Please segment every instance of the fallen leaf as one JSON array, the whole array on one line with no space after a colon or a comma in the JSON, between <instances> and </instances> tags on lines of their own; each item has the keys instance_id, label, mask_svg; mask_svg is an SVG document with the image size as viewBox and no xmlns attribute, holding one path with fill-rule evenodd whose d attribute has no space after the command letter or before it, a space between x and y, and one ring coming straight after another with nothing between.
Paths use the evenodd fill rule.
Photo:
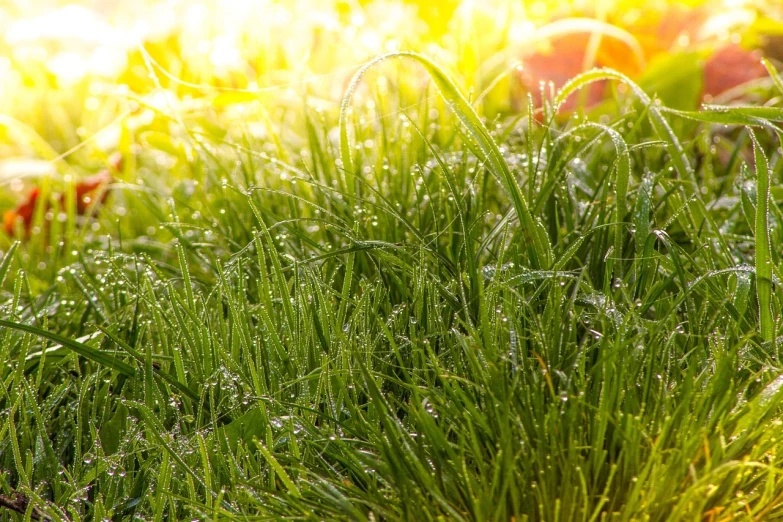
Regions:
<instances>
[{"instance_id":1,"label":"fallen leaf","mask_svg":"<svg viewBox=\"0 0 783 522\"><path fill-rule=\"evenodd\" d=\"M543 47L522 57L523 68L517 76L524 91L532 94L536 107L542 104L541 86L544 81L544 95L550 81L556 89L591 66L612 68L634 79L648 76L649 67L643 69L641 60L633 55L641 49L645 63L675 63L682 53L692 56L717 44L715 34L718 28L748 23L745 11L735 13L728 21L726 14L716 13L705 7L692 8L676 5L644 7L618 13L609 13L605 21L633 35L639 45L633 50L623 41L604 35L595 42L591 42L591 34L583 32L559 35ZM753 79L765 76L766 72L757 53L733 44L718 48L706 62L701 76L698 62L693 63L698 77L703 76L702 96L714 96ZM566 112L574 109L580 101L588 107L602 101L607 91L605 82L594 82L568 98L561 108ZM586 55L595 44L593 58ZM693 94L698 100L699 88L698 84ZM676 75L680 69L671 71ZM667 77L660 80L666 83Z\"/></svg>"},{"instance_id":2,"label":"fallen leaf","mask_svg":"<svg viewBox=\"0 0 783 522\"><path fill-rule=\"evenodd\" d=\"M76 183L74 187L77 215L85 215L93 205L104 203L108 195L108 187L114 179L109 169L104 169L98 173L88 177ZM37 186L32 188L26 200L19 204L15 209L6 211L3 215L3 229L9 236L13 236L17 223L21 221L25 234L29 234L35 210L41 194L40 188ZM114 154L110 160L112 167L116 170L121 170L122 164L121 156ZM55 194L53 200L62 201L62 194ZM46 210L50 209L49 202Z\"/></svg>"},{"instance_id":3,"label":"fallen leaf","mask_svg":"<svg viewBox=\"0 0 783 522\"><path fill-rule=\"evenodd\" d=\"M703 97L714 97L733 88L758 78L767 76L767 72L761 61L761 56L759 52L746 50L735 43L716 50L706 62L704 68L704 82Z\"/></svg>"},{"instance_id":4,"label":"fallen leaf","mask_svg":"<svg viewBox=\"0 0 783 522\"><path fill-rule=\"evenodd\" d=\"M22 220L25 232L29 234L29 229L31 225L33 215L40 193L39 187L34 187L28 196L27 200L18 205L16 209L6 211L3 216L3 224L5 232L9 235L13 237L15 226L17 221Z\"/></svg>"},{"instance_id":5,"label":"fallen leaf","mask_svg":"<svg viewBox=\"0 0 783 522\"><path fill-rule=\"evenodd\" d=\"M518 74L519 79L527 91L531 93L536 107L542 104L541 90L542 81L546 92L548 83L552 82L555 90L560 88L569 80L583 71L584 67L585 54L590 36L586 34L573 34L558 38L550 43L547 49L535 52L522 59L522 70ZM604 99L605 82L596 82L586 87L585 103L588 107ZM575 108L579 100L580 93L575 93L566 100L562 108L567 111Z\"/></svg>"}]
</instances>

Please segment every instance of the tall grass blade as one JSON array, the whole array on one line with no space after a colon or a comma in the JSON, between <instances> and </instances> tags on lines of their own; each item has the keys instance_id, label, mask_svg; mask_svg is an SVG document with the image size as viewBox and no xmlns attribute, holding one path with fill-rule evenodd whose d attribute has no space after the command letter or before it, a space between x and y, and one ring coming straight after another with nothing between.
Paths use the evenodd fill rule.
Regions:
<instances>
[{"instance_id":1,"label":"tall grass blade","mask_svg":"<svg viewBox=\"0 0 783 522\"><path fill-rule=\"evenodd\" d=\"M774 325L772 307L772 262L770 242L770 222L769 217L770 183L769 164L767 158L760 145L754 132L748 129L753 145L757 183L757 195L755 219L755 255L757 295L759 310L759 325L761 336L764 341L770 342L774 340Z\"/></svg>"}]
</instances>

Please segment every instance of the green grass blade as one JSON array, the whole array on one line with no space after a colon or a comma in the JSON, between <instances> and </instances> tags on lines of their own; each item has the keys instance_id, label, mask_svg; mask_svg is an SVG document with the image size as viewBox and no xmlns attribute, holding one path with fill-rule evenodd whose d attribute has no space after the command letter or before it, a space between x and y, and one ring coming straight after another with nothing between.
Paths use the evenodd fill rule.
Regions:
<instances>
[{"instance_id":1,"label":"green grass blade","mask_svg":"<svg viewBox=\"0 0 783 522\"><path fill-rule=\"evenodd\" d=\"M772 262L769 232L770 228L769 211L770 189L770 178L768 161L753 131L748 129L753 145L757 182L757 197L755 219L755 255L757 296L759 308L759 324L762 340L769 342L774 340L774 325L772 309Z\"/></svg>"},{"instance_id":2,"label":"green grass blade","mask_svg":"<svg viewBox=\"0 0 783 522\"><path fill-rule=\"evenodd\" d=\"M15 241L11 246L0 264L0 287L2 287L6 276L9 270L15 254L20 244L20 241Z\"/></svg>"},{"instance_id":3,"label":"green grass blade","mask_svg":"<svg viewBox=\"0 0 783 522\"><path fill-rule=\"evenodd\" d=\"M668 113L691 120L707 123L723 125L739 125L763 127L776 131L782 130L770 121L783 121L783 110L773 107L735 107L713 106L704 106L702 111L683 111L665 108L663 110Z\"/></svg>"},{"instance_id":4,"label":"green grass blade","mask_svg":"<svg viewBox=\"0 0 783 522\"><path fill-rule=\"evenodd\" d=\"M182 393L198 404L200 400L199 394L167 373L153 367L153 371L154 375L173 386ZM97 328L113 342L128 353L141 364L144 364L144 355L140 353L113 333L107 328L96 325Z\"/></svg>"},{"instance_id":5,"label":"green grass blade","mask_svg":"<svg viewBox=\"0 0 783 522\"><path fill-rule=\"evenodd\" d=\"M619 260L614 264L616 276L622 278L623 272L623 262L622 257L625 233L623 221L627 213L627 194L631 173L631 163L627 144L620 133L610 127L601 124L589 122L588 126L596 128L609 135L616 151L615 176L615 240L614 244L615 254Z\"/></svg>"},{"instance_id":6,"label":"green grass blade","mask_svg":"<svg viewBox=\"0 0 783 522\"><path fill-rule=\"evenodd\" d=\"M763 58L762 63L766 68L776 87L780 90L781 94L783 94L783 80L777 70L767 58Z\"/></svg>"},{"instance_id":7,"label":"green grass blade","mask_svg":"<svg viewBox=\"0 0 783 522\"><path fill-rule=\"evenodd\" d=\"M129 377L134 377L136 372L134 367L100 350L55 333L47 331L37 327L6 320L0 320L0 326L28 333L56 342L78 354L97 363L115 370Z\"/></svg>"},{"instance_id":8,"label":"green grass blade","mask_svg":"<svg viewBox=\"0 0 783 522\"><path fill-rule=\"evenodd\" d=\"M483 155L482 160L486 162L493 173L499 179L509 196L522 226L525 239L530 247L531 265L537 268L548 268L552 262L551 245L545 230L532 216L528 204L497 145L469 102L459 91L453 82L444 71L428 58L413 52L396 52L383 55L367 63L354 75L343 98L340 113L340 141L341 159L348 176L354 176L354 170L348 134L348 121L353 94L362 78L369 69L382 62L391 58L410 58L420 63L430 75L445 102L466 128L468 135L478 144L478 151Z\"/></svg>"},{"instance_id":9,"label":"green grass blade","mask_svg":"<svg viewBox=\"0 0 783 522\"><path fill-rule=\"evenodd\" d=\"M627 85L638 99L647 107L651 124L658 134L666 143L667 150L677 171L682 178L690 181L697 194L698 188L694 175L693 168L680 141L669 124L663 116L659 107L642 88L625 75L612 69L602 68L585 72L575 77L563 86L556 96L554 102L555 108L559 108L566 99L577 90L596 81L607 80L619 81Z\"/></svg>"},{"instance_id":10,"label":"green grass blade","mask_svg":"<svg viewBox=\"0 0 783 522\"><path fill-rule=\"evenodd\" d=\"M301 493L299 489L279 462L263 444L256 438L253 438L257 448L262 454L286 487L291 495L297 497L301 497Z\"/></svg>"}]
</instances>

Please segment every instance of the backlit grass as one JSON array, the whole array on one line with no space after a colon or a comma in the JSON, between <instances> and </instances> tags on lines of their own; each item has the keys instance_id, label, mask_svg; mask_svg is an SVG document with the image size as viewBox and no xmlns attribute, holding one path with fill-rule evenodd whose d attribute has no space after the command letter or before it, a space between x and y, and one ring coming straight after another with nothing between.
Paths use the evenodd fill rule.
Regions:
<instances>
[{"instance_id":1,"label":"backlit grass","mask_svg":"<svg viewBox=\"0 0 783 522\"><path fill-rule=\"evenodd\" d=\"M764 106L706 107L697 112L670 110L619 72L598 69L577 78L539 108L487 119L476 93L465 93L437 63L415 53L396 53L357 71L340 104L315 97L264 104L254 94L230 92L208 100L137 98L120 126L119 149L125 160L105 206L78 217L71 201L48 217L42 204L28 237L2 243L0 334L0 497L27 510L27 516L3 509L2 520L46 517L52 520L304 519L309 520L770 520L783 515L780 325L783 233L779 95L775 70L747 99L773 100ZM590 113L559 111L563 99L599 79L613 82L612 98ZM76 173L106 161L84 153L84 161L58 160ZM61 190L68 182L54 179L48 189Z\"/></svg>"}]
</instances>

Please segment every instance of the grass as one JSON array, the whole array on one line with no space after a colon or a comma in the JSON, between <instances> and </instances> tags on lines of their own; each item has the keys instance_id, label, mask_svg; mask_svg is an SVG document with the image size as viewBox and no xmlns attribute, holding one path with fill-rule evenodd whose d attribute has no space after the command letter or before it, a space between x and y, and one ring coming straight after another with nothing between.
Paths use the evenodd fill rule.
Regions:
<instances>
[{"instance_id":1,"label":"grass","mask_svg":"<svg viewBox=\"0 0 783 522\"><path fill-rule=\"evenodd\" d=\"M277 126L262 106L238 94L227 106L246 110L235 120L208 104L175 110L136 99L141 118L123 126L119 147L127 159L109 200L92 221L75 215L72 201L55 220L39 209L30 239L3 246L0 351L0 500L27 515L2 511L2 520L40 519L63 520L301 519L314 520L768 520L783 516L780 341L781 155L775 126L783 114L775 105L671 111L619 73L603 70L585 73L537 112L493 120L433 62L408 52L369 63L348 87L339 113L309 101L299 105L296 119ZM566 95L597 79L624 84L600 110L570 117L556 110ZM242 123L253 118L269 122L262 136ZM771 100L778 77L773 75L764 96ZM398 89L381 88L380 77L398 82Z\"/></svg>"}]
</instances>

